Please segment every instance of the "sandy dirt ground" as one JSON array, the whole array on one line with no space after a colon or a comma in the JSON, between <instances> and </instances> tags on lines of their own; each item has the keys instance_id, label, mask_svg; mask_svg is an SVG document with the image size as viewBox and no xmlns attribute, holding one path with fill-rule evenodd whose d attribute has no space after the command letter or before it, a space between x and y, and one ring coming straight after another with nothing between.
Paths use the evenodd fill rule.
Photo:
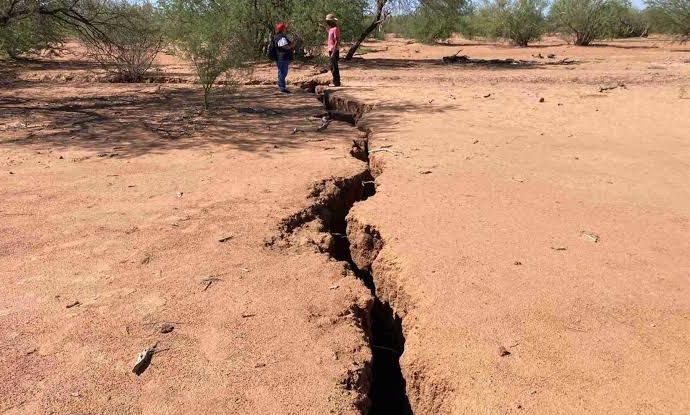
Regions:
<instances>
[{"instance_id":1,"label":"sandy dirt ground","mask_svg":"<svg viewBox=\"0 0 690 415\"><path fill-rule=\"evenodd\" d=\"M0 297L0 412L9 414L48 413L158 414L169 413L355 413L362 396L346 389L348 384L370 359L370 352L354 312L370 307L371 297L360 281L346 275L344 267L322 255L279 252L264 247L282 219L307 205L313 184L331 176L351 176L365 164L348 156L353 130L347 125L329 127L329 135L315 133L322 107L311 95L276 96L272 88L250 88L218 98L218 111L200 115L197 89L190 86L173 87L27 83L3 91L0 174L0 279L2 286ZM138 352L159 343L149 369L138 378L131 371ZM160 333L165 322L175 327L171 333ZM295 126L306 132L291 136Z\"/></svg>"},{"instance_id":2,"label":"sandy dirt ground","mask_svg":"<svg viewBox=\"0 0 690 415\"><path fill-rule=\"evenodd\" d=\"M371 164L377 175L377 194L350 212L350 235L367 254L358 259L359 266L372 268L379 298L390 301L403 321L406 348L401 361L410 403L415 414L459 413L688 413L690 409L690 362L685 351L690 331L690 243L687 238L690 227L690 143L687 136L690 129L690 49L646 40L582 49L553 42L525 49L465 44L433 48L401 41L385 43L346 72L341 98L377 105L364 120L373 133L370 142ZM441 58L458 52L472 58L534 61L524 65L439 65ZM544 65L567 58L570 65Z\"/></svg>"},{"instance_id":3,"label":"sandy dirt ground","mask_svg":"<svg viewBox=\"0 0 690 415\"><path fill-rule=\"evenodd\" d=\"M150 84L122 85L105 83L103 73L76 50L72 54L2 67L0 103L0 412L9 414L80 413L160 414L164 413L343 414L366 412L373 350L384 348L368 335L374 299L365 283L400 316L404 338L390 343L400 353L406 404L415 414L510 413L686 413L690 411L690 362L686 350L690 335L690 242L686 239L690 226L690 48L656 39L611 42L591 48L570 47L555 39L524 49L456 39L448 46L429 46L393 39L367 43L364 55L343 66L344 88L328 92L334 106L368 110L357 126L369 131L368 164L349 156L352 140L364 137L343 123L333 123L325 134L315 132L324 109L312 94L275 95L271 65L260 65L238 90L220 90L211 113L200 112L200 94L187 65L165 55ZM336 184L370 170L376 177L376 195L353 205L347 233L358 278L323 248L335 235L324 234L321 202L338 193ZM522 60L515 64L442 64L441 58L459 51L470 58ZM292 87L312 79L328 82L319 64L295 65ZM141 377L131 373L137 353L156 344L158 351ZM386 413L386 402L377 401L375 413Z\"/></svg>"}]
</instances>

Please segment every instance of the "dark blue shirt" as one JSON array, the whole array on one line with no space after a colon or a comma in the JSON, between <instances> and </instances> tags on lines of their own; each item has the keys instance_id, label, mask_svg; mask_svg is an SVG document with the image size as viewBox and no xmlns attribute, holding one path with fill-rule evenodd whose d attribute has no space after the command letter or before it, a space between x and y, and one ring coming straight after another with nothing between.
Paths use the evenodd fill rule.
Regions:
<instances>
[{"instance_id":1,"label":"dark blue shirt","mask_svg":"<svg viewBox=\"0 0 690 415\"><path fill-rule=\"evenodd\" d=\"M274 38L274 42L276 47L277 53L277 61L293 61L293 52L291 48L292 43L286 35L282 33L278 33ZM287 45L283 47L278 46L279 41L284 38L287 42Z\"/></svg>"}]
</instances>

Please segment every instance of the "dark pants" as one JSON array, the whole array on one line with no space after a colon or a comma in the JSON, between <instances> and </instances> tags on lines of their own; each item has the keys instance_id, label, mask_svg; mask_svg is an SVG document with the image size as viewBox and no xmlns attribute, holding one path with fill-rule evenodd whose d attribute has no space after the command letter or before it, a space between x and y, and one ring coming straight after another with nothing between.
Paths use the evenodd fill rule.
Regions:
<instances>
[{"instance_id":1,"label":"dark pants","mask_svg":"<svg viewBox=\"0 0 690 415\"><path fill-rule=\"evenodd\" d=\"M340 50L336 49L329 53L330 61L330 69L332 73L333 79L333 83L336 87L341 86L340 74L339 69L339 51Z\"/></svg>"},{"instance_id":2,"label":"dark pants","mask_svg":"<svg viewBox=\"0 0 690 415\"><path fill-rule=\"evenodd\" d=\"M278 76L278 86L281 91L286 91L287 89L286 83L286 79L288 75L290 62L287 60L277 60Z\"/></svg>"}]
</instances>

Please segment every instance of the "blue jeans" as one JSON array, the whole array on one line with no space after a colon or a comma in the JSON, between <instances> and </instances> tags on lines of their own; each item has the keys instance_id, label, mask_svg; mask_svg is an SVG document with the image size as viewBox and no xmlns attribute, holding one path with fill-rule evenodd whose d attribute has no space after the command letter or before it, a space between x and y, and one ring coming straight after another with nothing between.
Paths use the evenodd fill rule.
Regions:
<instances>
[{"instance_id":1,"label":"blue jeans","mask_svg":"<svg viewBox=\"0 0 690 415\"><path fill-rule=\"evenodd\" d=\"M278 76L278 86L281 91L285 91L287 89L286 82L286 78L288 75L290 62L286 60L277 60Z\"/></svg>"}]
</instances>

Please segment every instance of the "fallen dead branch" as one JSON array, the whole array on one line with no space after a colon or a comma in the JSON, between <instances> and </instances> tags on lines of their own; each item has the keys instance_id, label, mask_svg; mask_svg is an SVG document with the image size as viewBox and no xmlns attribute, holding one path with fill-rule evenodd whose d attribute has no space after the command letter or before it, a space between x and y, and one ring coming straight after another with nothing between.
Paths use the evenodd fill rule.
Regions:
<instances>
[{"instance_id":1,"label":"fallen dead branch","mask_svg":"<svg viewBox=\"0 0 690 415\"><path fill-rule=\"evenodd\" d=\"M459 55L455 55L447 56L442 58L443 64L461 64L472 65L495 66L535 66L539 65L546 66L569 65L576 64L577 61L569 58L565 58L555 62L542 62L525 60L511 59L513 58L503 59L473 59L466 55Z\"/></svg>"}]
</instances>

